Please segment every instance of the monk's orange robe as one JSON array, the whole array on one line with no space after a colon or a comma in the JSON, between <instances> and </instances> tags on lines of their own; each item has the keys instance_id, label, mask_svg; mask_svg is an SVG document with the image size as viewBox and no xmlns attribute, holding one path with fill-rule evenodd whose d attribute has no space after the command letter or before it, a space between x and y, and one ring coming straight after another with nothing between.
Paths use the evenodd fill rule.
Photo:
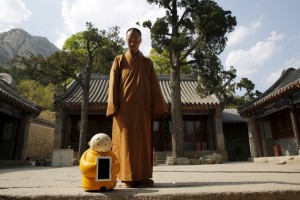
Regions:
<instances>
[{"instance_id":1,"label":"monk's orange robe","mask_svg":"<svg viewBox=\"0 0 300 200\"><path fill-rule=\"evenodd\" d=\"M167 114L167 109L151 59L144 57L141 52L134 58L128 50L125 54L116 57L112 66L110 74L108 94L108 98L107 117L113 116L112 140L113 146L112 148L120 163L120 169L118 178L123 181L134 181L152 178L152 118L160 117Z\"/></svg>"}]
</instances>

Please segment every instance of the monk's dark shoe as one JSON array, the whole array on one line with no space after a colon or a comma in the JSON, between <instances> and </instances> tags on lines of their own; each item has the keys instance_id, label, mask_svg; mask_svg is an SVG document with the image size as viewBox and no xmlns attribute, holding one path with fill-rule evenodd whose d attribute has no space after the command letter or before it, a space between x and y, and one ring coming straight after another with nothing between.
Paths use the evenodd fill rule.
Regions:
<instances>
[{"instance_id":1,"label":"monk's dark shoe","mask_svg":"<svg viewBox=\"0 0 300 200\"><path fill-rule=\"evenodd\" d=\"M154 181L153 180L149 178L150 179L145 179L141 181L140 182L141 186L147 187L151 187L154 186Z\"/></svg>"}]
</instances>

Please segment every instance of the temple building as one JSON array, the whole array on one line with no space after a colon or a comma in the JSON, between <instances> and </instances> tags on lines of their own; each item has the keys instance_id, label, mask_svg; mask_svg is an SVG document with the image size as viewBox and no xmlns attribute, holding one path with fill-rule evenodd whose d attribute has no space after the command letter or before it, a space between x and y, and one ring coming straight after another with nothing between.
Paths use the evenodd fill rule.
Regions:
<instances>
[{"instance_id":1,"label":"temple building","mask_svg":"<svg viewBox=\"0 0 300 200\"><path fill-rule=\"evenodd\" d=\"M242 106L238 110L239 114L247 121L250 149L252 158L262 157L283 156L299 155L299 148L300 140L299 142L300 119L300 69L289 68L289 69L283 71L279 79L268 89L262 94L252 101Z\"/></svg>"},{"instance_id":2,"label":"temple building","mask_svg":"<svg viewBox=\"0 0 300 200\"><path fill-rule=\"evenodd\" d=\"M224 108L222 104L216 96L212 95L202 99L196 92L197 81L195 76L181 76L181 96L183 120L183 134L184 148L185 152L211 151L220 153L226 161L228 157L225 147L225 141L223 131L223 112ZM81 108L81 101L82 89L76 81L73 81L64 93L59 96L55 97L54 108L56 114L56 118L54 138L54 148L58 149L71 147L75 152L78 151L79 139L79 131ZM111 136L112 119L106 117L108 81L108 76L102 76L93 74L91 80L90 87L89 102L88 133L87 137L88 141L95 133L104 132ZM169 110L169 116L165 118L153 122L153 145L156 152L170 152L172 149L171 142L172 134L172 122L170 112L170 75L158 75L160 85L166 103Z\"/></svg>"}]
</instances>

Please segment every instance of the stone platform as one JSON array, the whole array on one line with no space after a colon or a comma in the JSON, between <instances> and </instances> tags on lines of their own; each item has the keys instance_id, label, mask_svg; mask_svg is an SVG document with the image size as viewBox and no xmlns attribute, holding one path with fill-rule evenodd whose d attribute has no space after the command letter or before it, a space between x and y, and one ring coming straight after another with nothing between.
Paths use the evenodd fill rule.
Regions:
<instances>
[{"instance_id":1,"label":"stone platform","mask_svg":"<svg viewBox=\"0 0 300 200\"><path fill-rule=\"evenodd\" d=\"M300 196L300 161L296 159L289 160L283 164L272 162L256 163L258 162L232 162L220 164L204 165L160 165L154 166L153 179L155 183L154 187L144 187L128 189L117 187L112 191L106 192L86 192L81 189L81 174L78 166L64 167L18 166L0 167L0 200L9 199L41 199L45 200L50 199L112 199L116 200L121 199L200 199L204 200L211 199L233 200L238 199L252 200L281 199L298 200Z\"/></svg>"}]
</instances>

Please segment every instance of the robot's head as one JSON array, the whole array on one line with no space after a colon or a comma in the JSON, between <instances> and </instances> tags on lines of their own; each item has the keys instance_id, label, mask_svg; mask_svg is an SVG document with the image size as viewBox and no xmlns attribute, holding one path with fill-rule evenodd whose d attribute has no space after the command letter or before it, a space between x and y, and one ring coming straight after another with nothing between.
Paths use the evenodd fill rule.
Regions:
<instances>
[{"instance_id":1,"label":"robot's head","mask_svg":"<svg viewBox=\"0 0 300 200\"><path fill-rule=\"evenodd\" d=\"M106 152L110 151L112 147L112 143L111 139L107 134L103 133L96 133L91 139L89 143L90 149L97 152Z\"/></svg>"}]
</instances>

